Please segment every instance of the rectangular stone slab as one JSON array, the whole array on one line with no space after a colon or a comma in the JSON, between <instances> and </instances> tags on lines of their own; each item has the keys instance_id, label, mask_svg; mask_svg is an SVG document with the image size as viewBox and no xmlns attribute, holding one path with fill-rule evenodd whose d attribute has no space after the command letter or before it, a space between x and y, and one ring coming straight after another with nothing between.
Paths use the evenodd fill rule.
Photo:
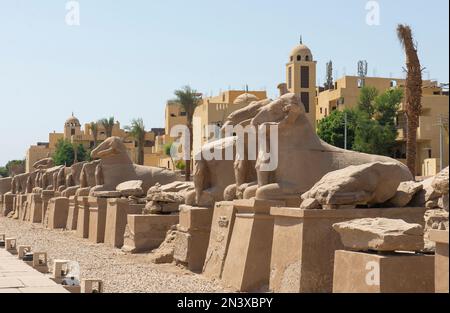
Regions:
<instances>
[{"instance_id":1,"label":"rectangular stone slab","mask_svg":"<svg viewBox=\"0 0 450 313\"><path fill-rule=\"evenodd\" d=\"M127 217L127 225L124 237L124 245L121 250L132 253L136 253L149 251L157 248L164 241L167 231L174 225L178 224L179 220L179 215L139 215L129 214Z\"/></svg>"},{"instance_id":2,"label":"rectangular stone slab","mask_svg":"<svg viewBox=\"0 0 450 313\"><path fill-rule=\"evenodd\" d=\"M81 197L81 201L79 201L78 208L77 232L77 236L81 238L88 238L89 236L89 214L90 216L89 207L89 197Z\"/></svg>"},{"instance_id":3,"label":"rectangular stone slab","mask_svg":"<svg viewBox=\"0 0 450 313\"><path fill-rule=\"evenodd\" d=\"M127 199L109 199L107 205L106 221L105 234L105 243L113 247L120 248L123 246L125 229L127 224L127 214L140 214L145 206L146 205L137 205L129 204Z\"/></svg>"},{"instance_id":4,"label":"rectangular stone slab","mask_svg":"<svg viewBox=\"0 0 450 313\"><path fill-rule=\"evenodd\" d=\"M434 293L434 256L409 253L399 253L383 255L337 250L335 254L333 288L333 293Z\"/></svg>"},{"instance_id":5,"label":"rectangular stone slab","mask_svg":"<svg viewBox=\"0 0 450 313\"><path fill-rule=\"evenodd\" d=\"M107 199L105 198L93 197L89 197L89 235L88 240L94 243L103 243L105 235L106 219Z\"/></svg>"},{"instance_id":6,"label":"rectangular stone slab","mask_svg":"<svg viewBox=\"0 0 450 313\"><path fill-rule=\"evenodd\" d=\"M449 231L432 230L430 233L430 240L434 241L436 242L435 265L435 289L436 293L449 293Z\"/></svg>"},{"instance_id":7,"label":"rectangular stone slab","mask_svg":"<svg viewBox=\"0 0 450 313\"><path fill-rule=\"evenodd\" d=\"M47 225L43 225L51 229L65 229L67 221L69 206L69 199L62 197L53 198L49 201L48 210L48 216Z\"/></svg>"},{"instance_id":8,"label":"rectangular stone slab","mask_svg":"<svg viewBox=\"0 0 450 313\"><path fill-rule=\"evenodd\" d=\"M31 223L41 223L42 221L42 204L43 206L42 198L40 194L32 194L31 198L30 213L30 219L29 219Z\"/></svg>"},{"instance_id":9,"label":"rectangular stone slab","mask_svg":"<svg viewBox=\"0 0 450 313\"><path fill-rule=\"evenodd\" d=\"M77 196L70 196L69 199L68 216L67 214L66 230L76 230L77 228L78 214L79 213L78 202Z\"/></svg>"},{"instance_id":10,"label":"rectangular stone slab","mask_svg":"<svg viewBox=\"0 0 450 313\"><path fill-rule=\"evenodd\" d=\"M276 292L301 292L314 293L323 292L328 293L332 292L333 285L334 251L344 249L338 233L332 228L333 224L354 219L370 217L382 217L396 219L402 219L409 223L424 225L424 218L425 208L399 208L365 209L321 210L303 210L295 208L271 208L271 214L274 218L274 230L271 263L270 290Z\"/></svg>"},{"instance_id":11,"label":"rectangular stone slab","mask_svg":"<svg viewBox=\"0 0 450 313\"><path fill-rule=\"evenodd\" d=\"M202 274L211 278L221 278L224 264L228 249L234 224L236 211L232 201L223 201L221 202L216 202L214 210L208 248L205 260Z\"/></svg>"}]
</instances>

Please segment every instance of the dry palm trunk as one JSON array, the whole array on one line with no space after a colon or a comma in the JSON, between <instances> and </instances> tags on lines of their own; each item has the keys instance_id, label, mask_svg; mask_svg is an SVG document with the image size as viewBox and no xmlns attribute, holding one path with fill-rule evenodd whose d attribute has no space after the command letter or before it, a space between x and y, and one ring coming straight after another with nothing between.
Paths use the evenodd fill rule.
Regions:
<instances>
[{"instance_id":1,"label":"dry palm trunk","mask_svg":"<svg viewBox=\"0 0 450 313\"><path fill-rule=\"evenodd\" d=\"M407 155L407 165L413 175L416 175L417 134L417 129L419 125L419 119L422 107L421 103L422 93L422 70L418 56L416 46L413 41L412 32L409 26L405 25L399 25L397 29L398 37L405 51L406 57L406 70L407 74L405 88L405 100L407 124L407 145L406 149Z\"/></svg>"}]
</instances>

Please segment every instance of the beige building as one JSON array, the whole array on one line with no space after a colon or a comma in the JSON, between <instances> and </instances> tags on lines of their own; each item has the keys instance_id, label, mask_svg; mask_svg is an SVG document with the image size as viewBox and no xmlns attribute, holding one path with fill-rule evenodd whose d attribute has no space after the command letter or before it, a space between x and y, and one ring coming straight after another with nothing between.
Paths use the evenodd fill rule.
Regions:
<instances>
[{"instance_id":1,"label":"beige building","mask_svg":"<svg viewBox=\"0 0 450 313\"><path fill-rule=\"evenodd\" d=\"M449 99L448 92L443 91L435 81L423 81L422 113L420 117L418 132L418 142L417 172L425 176L434 175L440 168L441 141L440 137L441 131L439 124L440 117L447 120L448 125L449 107ZM405 79L374 77L366 77L362 79L356 76L345 76L335 81L333 89L318 92L316 99L316 117L317 122L330 114L333 110L342 110L346 108L351 108L356 107L362 85L374 87L380 92L383 92L391 88L404 88L405 83ZM406 123L404 115L404 104L401 104L397 120L397 124L399 133L397 146L394 157L403 161L406 157ZM449 133L448 135L448 128L442 131L443 137L443 163L444 167L448 165Z\"/></svg>"},{"instance_id":2,"label":"beige building","mask_svg":"<svg viewBox=\"0 0 450 313\"><path fill-rule=\"evenodd\" d=\"M26 157L26 171L28 172L32 170L32 165L37 161L41 159L52 155L55 151L56 146L59 140L62 139L67 140L76 145L83 145L86 150L90 150L94 148L94 138L89 122L82 127L80 121L72 115L72 116L68 118L64 124L63 133L58 133L54 132L49 134L49 138L48 142L38 143L32 146L27 150ZM120 123L116 122L112 131L112 135L123 139L131 158L136 161L137 155L137 142L130 136L128 132L121 128ZM144 165L153 166L155 162L151 156L156 136L164 133L164 129L152 129L151 131L147 132L145 137L144 158ZM98 144L106 139L106 129L98 122L98 129L97 138Z\"/></svg>"}]
</instances>

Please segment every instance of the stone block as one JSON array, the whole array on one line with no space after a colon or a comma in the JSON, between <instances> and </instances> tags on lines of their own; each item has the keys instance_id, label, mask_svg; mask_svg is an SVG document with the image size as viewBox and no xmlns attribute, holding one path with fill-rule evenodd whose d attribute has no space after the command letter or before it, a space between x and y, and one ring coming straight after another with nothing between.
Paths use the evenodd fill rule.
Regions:
<instances>
[{"instance_id":1,"label":"stone block","mask_svg":"<svg viewBox=\"0 0 450 313\"><path fill-rule=\"evenodd\" d=\"M42 198L40 194L31 194L30 214L29 222L34 223L41 223L42 221L42 209L43 203Z\"/></svg>"},{"instance_id":2,"label":"stone block","mask_svg":"<svg viewBox=\"0 0 450 313\"><path fill-rule=\"evenodd\" d=\"M149 251L158 247L164 240L167 232L172 226L177 224L179 220L179 215L141 215L129 214L127 217L127 224L124 236L124 243L122 250L127 252L134 253Z\"/></svg>"},{"instance_id":3,"label":"stone block","mask_svg":"<svg viewBox=\"0 0 450 313\"><path fill-rule=\"evenodd\" d=\"M221 278L225 260L228 250L235 219L235 215L236 211L232 201L224 201L222 202L216 202L213 215L210 234L209 242L206 256L203 269L203 275L204 275L210 278Z\"/></svg>"},{"instance_id":4,"label":"stone block","mask_svg":"<svg viewBox=\"0 0 450 313\"><path fill-rule=\"evenodd\" d=\"M69 199L68 213L67 217L66 228L68 230L76 230L77 228L78 215L79 211L78 202L78 197L76 196L70 196Z\"/></svg>"},{"instance_id":5,"label":"stone block","mask_svg":"<svg viewBox=\"0 0 450 313\"><path fill-rule=\"evenodd\" d=\"M77 231L77 236L81 238L88 238L89 236L89 218L90 214L89 209L89 197L85 196L83 197L78 197L78 210Z\"/></svg>"},{"instance_id":6,"label":"stone block","mask_svg":"<svg viewBox=\"0 0 450 313\"><path fill-rule=\"evenodd\" d=\"M210 233L205 230L191 230L190 232L186 232L180 231L176 232L176 237L174 243L174 255L173 257L176 262L183 265L192 272L196 272L200 273L203 269L206 253L208 246L209 239Z\"/></svg>"},{"instance_id":7,"label":"stone block","mask_svg":"<svg viewBox=\"0 0 450 313\"><path fill-rule=\"evenodd\" d=\"M434 256L428 255L409 253L375 254L339 250L335 252L333 287L333 293L434 293Z\"/></svg>"},{"instance_id":8,"label":"stone block","mask_svg":"<svg viewBox=\"0 0 450 313\"><path fill-rule=\"evenodd\" d=\"M435 265L435 293L449 293L449 231L436 230L432 230L430 233L430 240L436 242Z\"/></svg>"},{"instance_id":9,"label":"stone block","mask_svg":"<svg viewBox=\"0 0 450 313\"><path fill-rule=\"evenodd\" d=\"M90 242L96 243L100 243L104 242L106 222L107 198L93 197L89 197L89 235L88 237Z\"/></svg>"},{"instance_id":10,"label":"stone block","mask_svg":"<svg viewBox=\"0 0 450 313\"><path fill-rule=\"evenodd\" d=\"M104 242L109 245L113 247L120 248L123 246L125 229L127 224L127 214L140 214L142 211L145 205L141 205L129 204L128 199L109 199L107 203L106 223L105 232L105 238Z\"/></svg>"},{"instance_id":11,"label":"stone block","mask_svg":"<svg viewBox=\"0 0 450 313\"><path fill-rule=\"evenodd\" d=\"M332 224L362 218L371 218L380 217L396 219L401 219L409 223L424 225L424 218L425 208L396 208L362 209L324 210L303 210L295 208L271 208L271 214L275 220L270 275L270 290L276 292L299 292L314 293L323 292L328 293L332 292L333 285L334 251L344 249L338 233L332 228Z\"/></svg>"},{"instance_id":12,"label":"stone block","mask_svg":"<svg viewBox=\"0 0 450 313\"><path fill-rule=\"evenodd\" d=\"M3 195L3 208L2 212L1 212L3 216L7 216L8 214L14 210L14 203L15 195L11 194L7 194Z\"/></svg>"},{"instance_id":13,"label":"stone block","mask_svg":"<svg viewBox=\"0 0 450 313\"><path fill-rule=\"evenodd\" d=\"M48 206L50 199L54 197L55 196L55 192L51 190L43 190L42 193L42 216L41 220L44 225L46 225L48 216L47 212Z\"/></svg>"},{"instance_id":14,"label":"stone block","mask_svg":"<svg viewBox=\"0 0 450 313\"><path fill-rule=\"evenodd\" d=\"M50 229L65 229L67 221L69 206L69 199L64 197L58 197L50 199L48 207L48 217L47 224L43 225Z\"/></svg>"},{"instance_id":15,"label":"stone block","mask_svg":"<svg viewBox=\"0 0 450 313\"><path fill-rule=\"evenodd\" d=\"M265 201L252 199L250 200L235 200L234 205L237 211L232 234L222 273L222 279L224 283L240 291L258 291L267 289L269 284L270 270L270 265L272 246L274 220L270 214L270 207L285 205L284 201Z\"/></svg>"},{"instance_id":16,"label":"stone block","mask_svg":"<svg viewBox=\"0 0 450 313\"><path fill-rule=\"evenodd\" d=\"M179 230L186 232L193 230L204 230L209 231L211 227L211 223L213 214L213 210L211 208L188 206L190 205L180 205L179 222L179 227L178 225Z\"/></svg>"}]
</instances>

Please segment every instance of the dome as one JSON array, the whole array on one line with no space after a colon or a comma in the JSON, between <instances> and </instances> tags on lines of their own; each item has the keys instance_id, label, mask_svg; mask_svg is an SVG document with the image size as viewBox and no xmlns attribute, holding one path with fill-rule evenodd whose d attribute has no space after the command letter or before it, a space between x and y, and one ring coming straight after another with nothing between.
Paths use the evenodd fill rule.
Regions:
<instances>
[{"instance_id":1,"label":"dome","mask_svg":"<svg viewBox=\"0 0 450 313\"><path fill-rule=\"evenodd\" d=\"M290 60L291 62L296 61L312 61L313 59L313 57L311 51L306 45L302 44L300 44L293 49L290 54Z\"/></svg>"},{"instance_id":2,"label":"dome","mask_svg":"<svg viewBox=\"0 0 450 313\"><path fill-rule=\"evenodd\" d=\"M65 123L66 126L81 126L80 122L79 121L76 117L72 115L72 116L67 119Z\"/></svg>"},{"instance_id":3,"label":"dome","mask_svg":"<svg viewBox=\"0 0 450 313\"><path fill-rule=\"evenodd\" d=\"M240 95L234 100L233 104L238 105L245 104L249 104L254 101L258 101L260 99L254 95L249 93L245 93Z\"/></svg>"}]
</instances>

